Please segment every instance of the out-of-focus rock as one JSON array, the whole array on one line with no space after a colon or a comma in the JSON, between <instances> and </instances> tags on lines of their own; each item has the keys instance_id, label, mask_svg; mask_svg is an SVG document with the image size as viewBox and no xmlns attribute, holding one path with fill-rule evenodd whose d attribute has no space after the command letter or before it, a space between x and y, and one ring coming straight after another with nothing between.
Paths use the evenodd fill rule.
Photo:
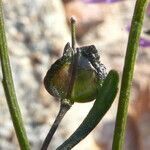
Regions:
<instances>
[{"instance_id":1,"label":"out-of-focus rock","mask_svg":"<svg viewBox=\"0 0 150 150\"><path fill-rule=\"evenodd\" d=\"M70 17L73 16L76 18L77 22L77 38L80 39L88 32L94 28L97 27L98 24L102 23L104 19L102 14L106 11L104 11L104 6L101 10L98 5L95 4L95 5L86 4L81 1L69 1L69 2L65 4L65 8L67 20L69 20Z\"/></svg>"},{"instance_id":2,"label":"out-of-focus rock","mask_svg":"<svg viewBox=\"0 0 150 150\"><path fill-rule=\"evenodd\" d=\"M7 0L4 4L6 3L5 7L6 24L6 28L9 34L8 38L12 39L14 44L22 45L24 43L27 48L27 49L33 52L36 51L40 51L48 53L52 53L53 51L59 55L63 46L69 39L69 34L68 29L66 23L64 12L61 0L57 0L57 1L52 0L50 4L47 0L43 1L41 0L35 1L22 1L18 2L18 0L14 0L12 4L7 4ZM12 12L11 14L9 13Z\"/></svg>"},{"instance_id":3,"label":"out-of-focus rock","mask_svg":"<svg viewBox=\"0 0 150 150\"><path fill-rule=\"evenodd\" d=\"M149 128L150 124L150 84L147 84L149 85L145 88L140 90L140 92L139 92L136 100L132 101L132 102L129 107L129 112L128 116L127 123L126 140L124 149L127 150L145 150L149 149L150 145L149 142L150 136L150 132ZM102 150L111 150L113 136L113 132L115 123L114 120L110 121L111 120L107 121L97 128L95 130L94 135L95 141L100 148L102 148Z\"/></svg>"},{"instance_id":4,"label":"out-of-focus rock","mask_svg":"<svg viewBox=\"0 0 150 150\"><path fill-rule=\"evenodd\" d=\"M137 99L133 102L132 103L130 110L130 114L131 114L134 119L135 117L136 122L139 132L141 143L141 148L142 150L146 150L149 149L150 145L149 141L150 139L150 129L149 131L150 123L150 80L149 80L146 87L141 87L140 92L138 95Z\"/></svg>"}]
</instances>

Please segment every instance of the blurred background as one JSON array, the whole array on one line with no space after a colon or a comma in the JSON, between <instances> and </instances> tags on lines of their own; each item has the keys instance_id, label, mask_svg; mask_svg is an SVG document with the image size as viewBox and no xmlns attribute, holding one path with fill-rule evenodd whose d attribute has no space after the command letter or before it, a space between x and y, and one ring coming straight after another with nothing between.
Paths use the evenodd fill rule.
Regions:
<instances>
[{"instance_id":1,"label":"blurred background","mask_svg":"<svg viewBox=\"0 0 150 150\"><path fill-rule=\"evenodd\" d=\"M99 51L101 57L101 61L107 68L107 72L111 69L116 69L119 73L121 78L129 30L135 2L135 0L50 0L52 1L44 0L3 0L4 4L4 8L5 24L7 36L10 58L14 81L18 100L21 110L27 133L32 150L40 150L41 145L49 130L59 110L59 101L48 94L44 88L43 83L43 79L48 69L55 60L61 57L65 44L70 41L70 29L69 20L72 15L77 19L77 42L79 46L94 44ZM135 69L130 100L127 128L125 150L150 150L150 2L145 13L145 18L141 36L139 49ZM88 137L72 149L76 150L111 150L111 147L116 113L118 96L111 108L101 122ZM85 117L92 106L93 102L83 104L75 103L65 117L59 127L49 147L49 150L53 150L65 140L79 125ZM10 116L1 82L0 84L0 150L19 150L19 146L16 137ZM2 80L1 67L0 69L0 80Z\"/></svg>"}]
</instances>

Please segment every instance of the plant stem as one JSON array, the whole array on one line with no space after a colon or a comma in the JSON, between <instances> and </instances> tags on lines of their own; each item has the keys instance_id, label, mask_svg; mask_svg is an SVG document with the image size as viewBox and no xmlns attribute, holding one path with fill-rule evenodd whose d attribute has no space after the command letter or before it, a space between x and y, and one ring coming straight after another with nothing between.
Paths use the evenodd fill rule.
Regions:
<instances>
[{"instance_id":1,"label":"plant stem","mask_svg":"<svg viewBox=\"0 0 150 150\"><path fill-rule=\"evenodd\" d=\"M67 112L71 107L74 102L70 100L69 99L71 96L72 91L75 79L77 67L78 61L78 52L76 56L75 54L75 40L76 42L75 35L75 22L76 22L74 18L72 16L70 20L71 24L71 35L72 47L73 51L72 62L70 66L70 71L71 79L70 79L68 87L66 96L68 99L62 99L61 102L60 109L58 114L52 126L43 143L41 150L47 150L48 147L51 141L53 136L57 129L61 121Z\"/></svg>"},{"instance_id":2,"label":"plant stem","mask_svg":"<svg viewBox=\"0 0 150 150\"><path fill-rule=\"evenodd\" d=\"M118 88L119 76L117 72L113 70L111 71L110 71L106 78L106 79L103 84L102 87L99 88L98 95L94 104L87 116L75 132L61 145L56 149L58 150L69 150L71 149L88 135L95 127L103 117L109 109L115 98Z\"/></svg>"},{"instance_id":3,"label":"plant stem","mask_svg":"<svg viewBox=\"0 0 150 150\"><path fill-rule=\"evenodd\" d=\"M72 16L70 20L71 22L71 36L72 44L72 48L74 51L75 53L75 49L76 37L75 26L76 22L74 18Z\"/></svg>"},{"instance_id":4,"label":"plant stem","mask_svg":"<svg viewBox=\"0 0 150 150\"><path fill-rule=\"evenodd\" d=\"M61 103L59 112L50 130L46 137L42 146L41 150L47 150L48 147L55 132L58 126L65 115L70 108L72 106L66 101L62 100Z\"/></svg>"},{"instance_id":5,"label":"plant stem","mask_svg":"<svg viewBox=\"0 0 150 150\"><path fill-rule=\"evenodd\" d=\"M130 92L132 81L134 68L137 51L138 45L139 45L139 41L141 30L142 27L144 14L147 0L137 0L136 3L132 20L131 28L129 36L127 49L126 53L124 66L123 71L122 81L121 86L119 101L117 115L115 128L114 135L113 143L112 148L114 150L122 150L124 141L126 124L128 107Z\"/></svg>"},{"instance_id":6,"label":"plant stem","mask_svg":"<svg viewBox=\"0 0 150 150\"><path fill-rule=\"evenodd\" d=\"M76 31L75 33L76 29L76 25L75 27L76 23L76 21L72 16L70 20L71 22L71 35L72 47L73 51L72 62L70 66L70 75L71 77L69 83L67 94L67 96L68 100L71 96L74 84L76 77L78 64L79 56L79 49L76 50L75 46L76 38ZM69 101L73 104L74 102L71 100Z\"/></svg>"},{"instance_id":7,"label":"plant stem","mask_svg":"<svg viewBox=\"0 0 150 150\"><path fill-rule=\"evenodd\" d=\"M7 43L5 33L4 22L3 15L2 4L2 0L0 0L0 56L2 69L3 77L3 85L7 101L7 102L11 116L15 130L20 146L20 149L23 150L28 150L30 149L28 140L26 134L22 119L21 114L17 100L13 82L11 70L8 53Z\"/></svg>"}]
</instances>

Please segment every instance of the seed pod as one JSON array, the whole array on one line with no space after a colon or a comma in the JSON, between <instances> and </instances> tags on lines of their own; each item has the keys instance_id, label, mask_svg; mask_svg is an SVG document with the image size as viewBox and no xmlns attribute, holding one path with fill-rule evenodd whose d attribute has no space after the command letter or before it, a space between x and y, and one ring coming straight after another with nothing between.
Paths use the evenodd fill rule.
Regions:
<instances>
[{"instance_id":1,"label":"seed pod","mask_svg":"<svg viewBox=\"0 0 150 150\"><path fill-rule=\"evenodd\" d=\"M83 56L82 51L81 53L82 48L78 48L79 54L78 52L78 56L77 55L77 53L74 54L70 51L74 51L69 47L68 43L66 47L65 45L65 52L62 57L55 62L48 71L44 79L44 84L46 89L49 93L55 97L57 97L63 99L68 99L74 102L88 102L93 100L97 97L98 87L101 86L102 80L105 77L101 78L100 77L100 76L87 57ZM71 70L73 57L75 57L77 56L78 58L76 70L75 79L73 85L73 86L70 97L67 97L68 88L71 80L72 74ZM105 72L104 75L102 76L105 76Z\"/></svg>"}]
</instances>

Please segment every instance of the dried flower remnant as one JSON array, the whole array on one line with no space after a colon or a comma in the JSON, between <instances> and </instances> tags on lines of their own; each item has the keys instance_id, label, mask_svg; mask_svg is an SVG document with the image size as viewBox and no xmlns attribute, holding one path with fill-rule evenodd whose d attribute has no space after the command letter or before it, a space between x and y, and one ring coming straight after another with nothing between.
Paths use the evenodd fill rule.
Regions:
<instances>
[{"instance_id":1,"label":"dried flower remnant","mask_svg":"<svg viewBox=\"0 0 150 150\"><path fill-rule=\"evenodd\" d=\"M69 42L65 47L63 56L54 63L48 71L45 77L44 82L46 90L52 95L61 99L66 99L70 100L74 102L86 102L91 101L95 99L97 94L98 84L101 85L106 76L106 69L104 65L99 61L99 56L97 50L94 45L86 46L77 48L78 53L72 54L73 49L71 48ZM72 60L73 57L77 57L77 55L78 55L76 67L77 71L73 85L73 88L71 92L71 95L67 96L68 89L70 82L71 72Z\"/></svg>"}]
</instances>

